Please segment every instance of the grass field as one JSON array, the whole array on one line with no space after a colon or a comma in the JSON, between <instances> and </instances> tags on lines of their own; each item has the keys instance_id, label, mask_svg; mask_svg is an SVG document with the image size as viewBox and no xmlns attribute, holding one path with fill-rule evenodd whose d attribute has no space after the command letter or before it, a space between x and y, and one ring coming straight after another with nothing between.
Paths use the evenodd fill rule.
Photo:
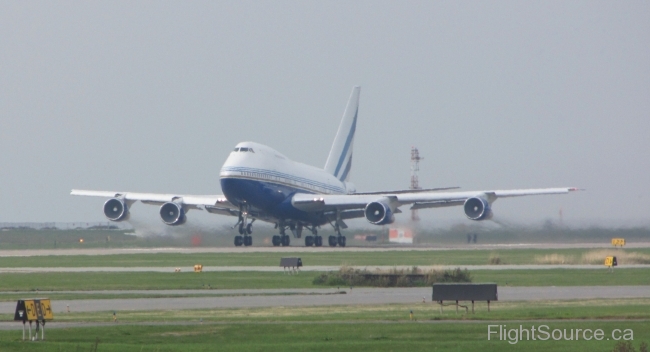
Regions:
<instances>
[{"instance_id":1,"label":"grass field","mask_svg":"<svg viewBox=\"0 0 650 352\"><path fill-rule=\"evenodd\" d=\"M514 302L492 304L492 312L488 313L483 305L478 304L476 314L457 314L450 309L441 315L434 304L323 307L232 309L119 313L119 323L112 323L111 313L59 314L55 318L59 321L93 324L93 322L110 323L103 326L52 328L55 323L51 323L45 342L21 342L21 324L11 331L0 331L1 351L203 351L222 350L271 351L304 350L419 351L423 350L454 351L478 350L483 351L523 350L536 351L611 351L615 344L610 335L614 329L629 329L633 332L634 344L638 347L642 341L650 342L650 313L644 308L650 303L647 299L609 301L604 300L518 303ZM493 334L488 342L488 325L504 325L508 328L548 326L549 331L556 329L602 329L605 333L602 341L532 340L510 343ZM414 321L410 320L409 311L414 311Z\"/></svg>"},{"instance_id":2,"label":"grass field","mask_svg":"<svg viewBox=\"0 0 650 352\"><path fill-rule=\"evenodd\" d=\"M23 292L19 293L5 292L0 292L0 302L14 302L31 297L35 297L39 295L46 295L48 299L61 301L95 299L125 299L148 298L180 298L203 297L231 297L235 296L239 297L248 296L278 296L303 295L303 293L289 292L257 293L224 293L218 290L210 290L206 289L203 293L162 293L155 291L148 293L105 293L104 291L94 292L86 292L54 293L47 291L39 291L39 294L33 292L28 294ZM313 295L317 295L321 293L310 293Z\"/></svg>"},{"instance_id":3,"label":"grass field","mask_svg":"<svg viewBox=\"0 0 650 352\"><path fill-rule=\"evenodd\" d=\"M500 264L548 264L548 258L558 258L573 259L577 265L585 257L593 263L602 264L606 255L616 255L621 258L618 264L625 264L624 255L637 254L634 258L643 263L650 263L650 248L631 249L520 249L417 251L351 252L342 251L302 252L297 248L295 252L279 253L253 252L249 253L194 253L190 254L172 253L100 255L95 256L83 255L16 257L0 257L0 267L8 268L21 267L185 267L200 263L206 266L278 266L281 257L300 257L305 265L353 265L357 266L386 265L418 265L422 266L433 265L480 265L493 264L496 257ZM597 257L595 263L591 258L595 252Z\"/></svg>"},{"instance_id":4,"label":"grass field","mask_svg":"<svg viewBox=\"0 0 650 352\"><path fill-rule=\"evenodd\" d=\"M614 329L632 329L637 346L649 336L650 326L647 322L548 322L534 323L537 328L541 325L548 326L548 331L567 329L602 329L607 337L602 341L582 339L578 341L530 340L512 344L505 340L499 341L496 334L491 336L491 341L487 340L488 323L432 323L358 322L302 323L267 323L168 325L121 325L102 327L51 329L47 331L47 342L22 342L20 330L0 332L3 351L189 351L291 351L295 350L308 351L469 351L473 350L486 351L611 351L616 342L608 339ZM529 330L532 324L524 326Z\"/></svg>"},{"instance_id":5,"label":"grass field","mask_svg":"<svg viewBox=\"0 0 650 352\"><path fill-rule=\"evenodd\" d=\"M28 274L10 273L0 274L0 291L82 291L105 290L202 289L252 289L275 288L310 288L327 286L316 286L311 282L320 272L303 272L297 275L288 275L281 272L211 272L195 273L119 272L115 273L97 272L80 273L32 273ZM617 269L612 273L603 268L602 270L559 269L541 270L476 270L471 272L473 282L495 282L500 285L519 286L571 286L650 285L650 269Z\"/></svg>"}]
</instances>

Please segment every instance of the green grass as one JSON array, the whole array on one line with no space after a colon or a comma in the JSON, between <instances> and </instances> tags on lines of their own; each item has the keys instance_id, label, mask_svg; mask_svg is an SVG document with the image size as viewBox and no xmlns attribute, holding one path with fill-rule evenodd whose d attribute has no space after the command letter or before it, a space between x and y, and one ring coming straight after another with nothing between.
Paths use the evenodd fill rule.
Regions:
<instances>
[{"instance_id":1,"label":"green grass","mask_svg":"<svg viewBox=\"0 0 650 352\"><path fill-rule=\"evenodd\" d=\"M21 325L17 322L15 330L0 331L0 351L93 351L97 342L97 351L209 351L218 350L241 351L331 350L392 351L422 351L426 350L451 351L479 350L484 351L522 350L535 351L610 351L616 342L607 339L614 329L632 329L634 336L634 343L637 348L642 341L650 342L650 299L620 299L612 300L506 302L496 302L491 305L491 312L487 312L485 303L477 303L475 314L456 314L452 307L446 307L442 315L436 304L428 303L315 307L283 307L197 310L137 311L118 312L118 323L112 323L112 312L55 314L55 321L49 324L46 342L21 342ZM498 340L497 335L492 335L493 340L487 341L487 325L504 325L508 328L548 325L550 332L554 329L602 329L605 333L605 340L577 341L520 341L516 344ZM56 328L56 322L79 323L79 327ZM10 314L1 314L0 320L11 320ZM84 324L103 323L108 325L83 327ZM409 311L414 311L415 321L410 321Z\"/></svg>"},{"instance_id":2,"label":"green grass","mask_svg":"<svg viewBox=\"0 0 650 352\"><path fill-rule=\"evenodd\" d=\"M22 342L19 328L14 331L0 331L0 338L3 351L207 351L223 350L232 351L291 351L295 350L324 351L466 351L470 350L491 351L525 350L530 351L607 351L612 349L616 342L610 340L572 341L520 341L516 344L500 341L493 334L491 342L486 339L489 322L471 323L373 322L290 323L203 324L181 325L121 325L98 327L51 329L47 330L47 342ZM532 326L547 325L550 331L557 329L602 329L608 338L614 329L632 329L636 346L650 337L650 325L646 322L600 322L549 322L522 324L526 329Z\"/></svg>"},{"instance_id":3,"label":"green grass","mask_svg":"<svg viewBox=\"0 0 650 352\"><path fill-rule=\"evenodd\" d=\"M278 288L299 288L314 287L311 282L315 275L303 273L296 275L288 275L281 272L211 272L195 273L191 272L175 273L142 272L122 273L87 272L89 273L40 273L20 274L16 273L0 274L0 291L75 291L108 290L201 289L229 289Z\"/></svg>"},{"instance_id":4,"label":"green grass","mask_svg":"<svg viewBox=\"0 0 650 352\"><path fill-rule=\"evenodd\" d=\"M115 272L89 272L85 273L6 273L0 274L0 291L71 291L104 290L207 289L230 289L299 288L328 287L312 285L313 280L320 272L303 272L297 275L288 275L281 272L207 272L199 273ZM473 282L495 282L500 285L519 286L543 286L650 285L650 269L617 269L613 272L608 272L604 267L603 270L583 269L515 270L476 270L471 272Z\"/></svg>"},{"instance_id":5,"label":"green grass","mask_svg":"<svg viewBox=\"0 0 650 352\"><path fill-rule=\"evenodd\" d=\"M46 342L20 342L20 331L0 331L0 339L3 343L3 351L92 351L95 345L98 351L209 351L221 350L242 351L277 351L298 350L321 351L431 351L466 351L470 350L493 351L523 350L534 351L608 351L615 345L615 341L552 341L522 341L513 345L505 341L487 341L487 323L473 324L372 323L350 324L340 323L324 324L303 323L299 324L210 324L187 326L115 326L48 330ZM616 328L633 329L636 340L647 339L650 328L649 324L636 322L616 323L608 322L548 323L549 329L602 329L609 333Z\"/></svg>"},{"instance_id":6,"label":"green grass","mask_svg":"<svg viewBox=\"0 0 650 352\"><path fill-rule=\"evenodd\" d=\"M78 293L52 293L44 290L43 295L52 300L75 300L98 299L125 299L148 298L176 298L199 297L232 297L253 296L302 295L303 293L290 292L258 293L221 293L223 291L206 289L204 293L138 293L102 293L105 291L99 291L95 293L86 291ZM28 296L35 298L40 294L33 292L31 295L23 293L14 293L0 292L0 302L13 302L24 299ZM311 295L318 295L321 293L308 293Z\"/></svg>"},{"instance_id":7,"label":"green grass","mask_svg":"<svg viewBox=\"0 0 650 352\"><path fill-rule=\"evenodd\" d=\"M390 266L397 265L489 265L491 257L499 257L502 264L537 264L536 258L555 254L568 257L580 258L584 254L595 250L592 249L520 249L472 250L410 251L363 252L345 251L302 252L297 247L295 252L281 253L264 253L260 252L242 253L195 253L191 254L173 253L99 255L42 256L24 257L0 257L0 267L8 268L23 267L185 267L199 263L205 266L278 266L281 257L301 257L304 265L352 265L359 266L386 265ZM624 250L624 251L650 255L650 248Z\"/></svg>"},{"instance_id":8,"label":"green grass","mask_svg":"<svg viewBox=\"0 0 650 352\"><path fill-rule=\"evenodd\" d=\"M612 273L603 268L602 270L587 269L583 270L575 269L526 270L477 270L471 271L473 282L494 282L501 286L603 286L634 285L650 285L650 269L615 269Z\"/></svg>"}]
</instances>

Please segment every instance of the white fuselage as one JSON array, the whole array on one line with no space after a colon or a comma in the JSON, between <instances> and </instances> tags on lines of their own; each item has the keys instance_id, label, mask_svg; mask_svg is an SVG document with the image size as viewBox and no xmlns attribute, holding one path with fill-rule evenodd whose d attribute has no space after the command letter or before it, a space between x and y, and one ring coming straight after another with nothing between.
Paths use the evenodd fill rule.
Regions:
<instances>
[{"instance_id":1,"label":"white fuselage","mask_svg":"<svg viewBox=\"0 0 650 352\"><path fill-rule=\"evenodd\" d=\"M339 180L334 176L319 168L293 161L268 146L252 142L243 142L238 144L230 154L220 171L220 179L222 190L228 201L238 206L245 205L249 207L282 218L315 222L313 217L291 206L290 198L296 193L321 194L344 194L354 192L354 187Z\"/></svg>"}]
</instances>

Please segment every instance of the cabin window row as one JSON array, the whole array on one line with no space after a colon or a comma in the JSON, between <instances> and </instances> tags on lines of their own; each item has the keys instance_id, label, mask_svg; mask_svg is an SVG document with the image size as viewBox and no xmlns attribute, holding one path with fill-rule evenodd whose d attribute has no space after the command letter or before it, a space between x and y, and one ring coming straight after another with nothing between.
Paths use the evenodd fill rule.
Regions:
<instances>
[{"instance_id":1,"label":"cabin window row","mask_svg":"<svg viewBox=\"0 0 650 352\"><path fill-rule=\"evenodd\" d=\"M234 152L249 152L254 153L254 152L253 148L240 147L242 148L236 147L238 148L234 148Z\"/></svg>"},{"instance_id":2,"label":"cabin window row","mask_svg":"<svg viewBox=\"0 0 650 352\"><path fill-rule=\"evenodd\" d=\"M242 171L241 174L242 176L251 177L259 179L268 179L272 180L279 181L304 187L312 190L316 190L321 192L330 193L329 190L319 186L310 185L310 184L280 177L271 176L267 174L258 173L254 172L248 172Z\"/></svg>"}]
</instances>

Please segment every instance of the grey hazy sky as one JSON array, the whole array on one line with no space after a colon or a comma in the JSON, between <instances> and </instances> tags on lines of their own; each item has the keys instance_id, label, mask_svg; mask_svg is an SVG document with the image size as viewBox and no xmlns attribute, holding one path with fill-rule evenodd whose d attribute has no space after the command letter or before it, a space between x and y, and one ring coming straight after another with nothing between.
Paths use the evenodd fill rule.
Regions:
<instances>
[{"instance_id":1,"label":"grey hazy sky","mask_svg":"<svg viewBox=\"0 0 650 352\"><path fill-rule=\"evenodd\" d=\"M68 196L71 188L197 194L220 194L218 171L235 143L248 140L265 143L297 161L323 166L352 86L362 86L351 179L360 191L408 188L410 146L416 145L424 157L420 177L422 187L462 186L464 190L568 186L587 188L587 192L569 195L500 200L494 205L495 214L506 220L556 218L561 207L567 220L584 219L647 221L650 210L650 137L650 2L644 1L443 1L184 1L180 2L108 1L1 1L0 10L0 221L103 221L102 200ZM460 208L420 211L427 219L465 219ZM132 213L155 220L157 208L137 204ZM200 215L205 222L219 216Z\"/></svg>"}]
</instances>

